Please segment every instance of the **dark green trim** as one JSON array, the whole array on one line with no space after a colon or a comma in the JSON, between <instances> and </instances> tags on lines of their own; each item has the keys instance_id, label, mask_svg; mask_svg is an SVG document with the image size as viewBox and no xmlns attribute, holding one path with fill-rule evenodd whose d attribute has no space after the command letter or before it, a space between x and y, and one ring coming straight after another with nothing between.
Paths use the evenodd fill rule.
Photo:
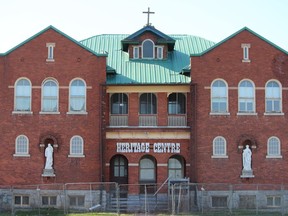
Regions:
<instances>
[{"instance_id":1,"label":"dark green trim","mask_svg":"<svg viewBox=\"0 0 288 216\"><path fill-rule=\"evenodd\" d=\"M190 54L190 57L198 57L203 55L207 53L224 43L237 35L243 31L247 31L256 36L267 43L271 45L282 52L286 54L288 54L288 52L282 48L268 40L262 36L253 31L247 27L245 27L241 29L228 37L221 41L217 43L213 46L206 50L201 53L194 54Z\"/></svg>"}]
</instances>

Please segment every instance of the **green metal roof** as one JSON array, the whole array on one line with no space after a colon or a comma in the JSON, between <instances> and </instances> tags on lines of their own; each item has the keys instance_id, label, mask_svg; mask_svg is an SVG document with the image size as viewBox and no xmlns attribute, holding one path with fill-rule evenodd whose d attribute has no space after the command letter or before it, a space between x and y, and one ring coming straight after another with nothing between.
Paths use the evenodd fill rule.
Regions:
<instances>
[{"instance_id":1,"label":"green metal roof","mask_svg":"<svg viewBox=\"0 0 288 216\"><path fill-rule=\"evenodd\" d=\"M168 59L158 60L130 59L127 52L122 51L121 46L121 41L130 35L124 34L102 34L104 35L99 35L80 41L84 45L95 52L108 52L107 63L110 72L111 71L115 70L116 74L108 73L106 83L109 84L180 84L186 84L190 83L190 77L184 75L183 70L186 71L190 66L190 55L201 53L215 44L215 43L199 37L188 35L169 35L175 42L174 51L168 53Z\"/></svg>"}]
</instances>

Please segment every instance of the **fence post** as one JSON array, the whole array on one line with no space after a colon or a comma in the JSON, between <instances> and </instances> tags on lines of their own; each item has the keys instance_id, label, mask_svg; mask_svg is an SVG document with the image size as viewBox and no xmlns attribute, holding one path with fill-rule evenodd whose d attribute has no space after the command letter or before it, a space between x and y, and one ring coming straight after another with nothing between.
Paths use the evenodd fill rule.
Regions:
<instances>
[{"instance_id":1,"label":"fence post","mask_svg":"<svg viewBox=\"0 0 288 216\"><path fill-rule=\"evenodd\" d=\"M120 185L117 183L115 183L116 191L115 189L116 195L116 201L117 205L116 203L117 207L117 215L120 215L120 199L119 201L120 197Z\"/></svg>"},{"instance_id":2,"label":"fence post","mask_svg":"<svg viewBox=\"0 0 288 216\"><path fill-rule=\"evenodd\" d=\"M172 200L171 198L172 204L172 215L175 215L175 201L174 192L175 194L174 188L174 184L172 184L171 190L171 194L172 198L171 196Z\"/></svg>"}]
</instances>

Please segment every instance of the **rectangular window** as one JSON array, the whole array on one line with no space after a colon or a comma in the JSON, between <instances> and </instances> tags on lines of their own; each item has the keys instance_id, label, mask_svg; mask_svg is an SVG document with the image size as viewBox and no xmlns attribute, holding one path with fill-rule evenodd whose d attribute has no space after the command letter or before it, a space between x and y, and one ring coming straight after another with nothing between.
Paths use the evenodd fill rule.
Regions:
<instances>
[{"instance_id":1,"label":"rectangular window","mask_svg":"<svg viewBox=\"0 0 288 216\"><path fill-rule=\"evenodd\" d=\"M227 207L227 196L212 196L212 207L215 208L223 208Z\"/></svg>"},{"instance_id":2,"label":"rectangular window","mask_svg":"<svg viewBox=\"0 0 288 216\"><path fill-rule=\"evenodd\" d=\"M57 200L57 196L42 196L42 205L45 206L56 206Z\"/></svg>"},{"instance_id":3,"label":"rectangular window","mask_svg":"<svg viewBox=\"0 0 288 216\"><path fill-rule=\"evenodd\" d=\"M157 47L157 59L163 59L163 47Z\"/></svg>"},{"instance_id":4,"label":"rectangular window","mask_svg":"<svg viewBox=\"0 0 288 216\"><path fill-rule=\"evenodd\" d=\"M29 196L25 195L16 195L14 198L14 204L17 206L29 206Z\"/></svg>"},{"instance_id":5,"label":"rectangular window","mask_svg":"<svg viewBox=\"0 0 288 216\"><path fill-rule=\"evenodd\" d=\"M139 47L133 47L133 58L135 59L139 59Z\"/></svg>"},{"instance_id":6,"label":"rectangular window","mask_svg":"<svg viewBox=\"0 0 288 216\"><path fill-rule=\"evenodd\" d=\"M243 50L243 57L242 62L250 62L249 55L249 50L251 46L250 44L241 44L241 46Z\"/></svg>"},{"instance_id":7,"label":"rectangular window","mask_svg":"<svg viewBox=\"0 0 288 216\"><path fill-rule=\"evenodd\" d=\"M46 47L48 48L48 55L46 61L50 61L51 62L52 61L53 63L54 59L54 51L55 43L46 43Z\"/></svg>"},{"instance_id":8,"label":"rectangular window","mask_svg":"<svg viewBox=\"0 0 288 216\"><path fill-rule=\"evenodd\" d=\"M85 196L70 196L69 198L69 202L70 206L84 206Z\"/></svg>"},{"instance_id":9,"label":"rectangular window","mask_svg":"<svg viewBox=\"0 0 288 216\"><path fill-rule=\"evenodd\" d=\"M267 206L270 207L280 207L281 205L281 197L279 196L267 196Z\"/></svg>"}]
</instances>

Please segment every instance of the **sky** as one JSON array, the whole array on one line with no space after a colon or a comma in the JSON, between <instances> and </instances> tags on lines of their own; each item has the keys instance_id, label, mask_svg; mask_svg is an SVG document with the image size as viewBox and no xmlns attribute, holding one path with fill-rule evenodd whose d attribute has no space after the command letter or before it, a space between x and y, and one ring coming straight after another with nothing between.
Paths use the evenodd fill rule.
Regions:
<instances>
[{"instance_id":1,"label":"sky","mask_svg":"<svg viewBox=\"0 0 288 216\"><path fill-rule=\"evenodd\" d=\"M100 34L131 34L142 28L147 22L147 14L142 13L148 10L148 6L155 14L150 14L150 23L156 28L167 35L172 34L185 34L198 36L215 42L219 42L246 26L263 37L285 50L288 51L288 0L51 0L47 1L43 0L0 0L0 53L4 53L51 25L78 41Z\"/></svg>"}]
</instances>

